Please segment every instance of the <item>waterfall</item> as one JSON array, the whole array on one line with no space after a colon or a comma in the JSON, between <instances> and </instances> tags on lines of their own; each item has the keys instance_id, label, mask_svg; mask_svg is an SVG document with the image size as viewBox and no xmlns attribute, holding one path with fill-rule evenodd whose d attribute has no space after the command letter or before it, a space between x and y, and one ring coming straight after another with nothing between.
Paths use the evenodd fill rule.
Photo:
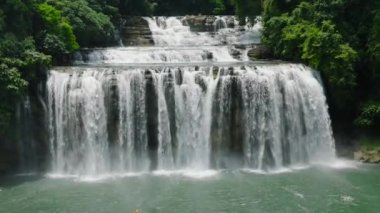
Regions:
<instances>
[{"instance_id":1,"label":"waterfall","mask_svg":"<svg viewBox=\"0 0 380 213\"><path fill-rule=\"evenodd\" d=\"M213 26L214 24L214 31L217 33L219 30L224 29L228 27L227 24L226 19L225 21L224 17L216 17L218 18L214 21Z\"/></svg>"},{"instance_id":2,"label":"waterfall","mask_svg":"<svg viewBox=\"0 0 380 213\"><path fill-rule=\"evenodd\" d=\"M302 65L290 64L235 67L232 76L227 67L219 68L215 77L212 67L202 67L200 71L187 67L150 70L140 69L127 70L110 68L70 68L70 73L59 70L52 71L48 82L50 115L51 136L53 151L53 167L59 172L95 174L100 172L123 171L146 171L150 169L171 169L190 168L194 169L227 168L238 163L236 158L240 158L239 166L262 169L309 163L315 160L332 158L334 154L333 142L326 102L321 84L316 77L317 73ZM108 105L106 95L116 92L114 99L114 106ZM116 118L110 119L113 110L117 110ZM116 134L114 142L107 135L112 133Z\"/></svg>"},{"instance_id":3,"label":"waterfall","mask_svg":"<svg viewBox=\"0 0 380 213\"><path fill-rule=\"evenodd\" d=\"M50 71L47 84L48 116L52 173L58 174L81 175L95 175L111 173L136 172L144 172L152 170L197 170L239 168L248 168L266 170L330 160L335 159L335 151L327 105L322 84L318 73L303 65L298 64L271 62L252 62L245 56L236 57L234 45L240 41L242 45L255 43L259 24L245 27L243 34L239 25L233 24L237 20L230 17L215 18L216 32L194 32L182 17L154 17L145 19L150 27L155 45L151 47L125 47L81 50L76 56L75 66L67 67L57 67ZM247 53L243 48L239 54Z\"/></svg>"},{"instance_id":4,"label":"waterfall","mask_svg":"<svg viewBox=\"0 0 380 213\"><path fill-rule=\"evenodd\" d=\"M104 99L105 95L102 83L102 79L106 77L103 72L88 71L80 73L79 72L68 75L64 73L56 73L51 70L51 76L47 82L49 106L49 120L50 138L52 151L54 172L61 173L77 173L96 174L103 171L107 168L108 151L106 122L107 117Z\"/></svg>"}]
</instances>

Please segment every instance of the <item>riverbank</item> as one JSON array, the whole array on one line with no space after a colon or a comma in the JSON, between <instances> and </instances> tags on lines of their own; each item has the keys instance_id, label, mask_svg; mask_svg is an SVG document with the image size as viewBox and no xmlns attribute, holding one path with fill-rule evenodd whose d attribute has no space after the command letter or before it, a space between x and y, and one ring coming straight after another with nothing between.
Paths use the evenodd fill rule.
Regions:
<instances>
[{"instance_id":1,"label":"riverbank","mask_svg":"<svg viewBox=\"0 0 380 213\"><path fill-rule=\"evenodd\" d=\"M364 138L359 141L359 145L354 153L354 159L365 163L375 163L380 164L380 139L370 138Z\"/></svg>"}]
</instances>

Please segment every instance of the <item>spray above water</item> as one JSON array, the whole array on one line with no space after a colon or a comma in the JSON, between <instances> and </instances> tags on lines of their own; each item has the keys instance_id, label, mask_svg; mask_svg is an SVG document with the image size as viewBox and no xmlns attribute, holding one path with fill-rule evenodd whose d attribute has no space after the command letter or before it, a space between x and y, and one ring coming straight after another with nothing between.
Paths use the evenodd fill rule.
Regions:
<instances>
[{"instance_id":1,"label":"spray above water","mask_svg":"<svg viewBox=\"0 0 380 213\"><path fill-rule=\"evenodd\" d=\"M52 172L56 174L96 176L107 174L145 173L152 170L159 174L170 174L181 171L185 174L195 170L199 176L214 174L215 169L242 168L265 171L308 165L320 160L327 161L335 158L335 150L325 96L318 73L302 65L294 64L255 64L249 63L235 64L248 61L247 57L235 57L231 50L235 43L253 43L259 25L241 27L235 24L236 20L230 17L217 17L212 24L215 32L193 32L186 22L186 18L166 17L144 18L149 24L155 44L154 47L137 47L111 48L83 51L77 55L77 64L92 65L85 67L54 68L51 72L47 83L50 142L52 161ZM107 63L106 67L98 66Z\"/></svg>"}]
</instances>

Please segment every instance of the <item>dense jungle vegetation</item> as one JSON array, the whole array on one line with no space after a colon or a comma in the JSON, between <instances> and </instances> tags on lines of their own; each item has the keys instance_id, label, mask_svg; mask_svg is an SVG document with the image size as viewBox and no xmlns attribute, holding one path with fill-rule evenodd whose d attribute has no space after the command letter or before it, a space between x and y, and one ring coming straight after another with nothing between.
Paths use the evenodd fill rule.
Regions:
<instances>
[{"instance_id":1,"label":"dense jungle vegetation","mask_svg":"<svg viewBox=\"0 0 380 213\"><path fill-rule=\"evenodd\" d=\"M116 35L123 16L134 15L174 15L197 14L237 14L243 21L245 17L254 17L261 14L264 27L263 42L273 50L273 57L291 61L302 62L320 71L324 77L333 114L335 118L366 129L373 130L380 127L380 93L379 89L380 67L380 1L367 0L175 0L2 0L0 5L0 135L6 131L12 119L18 101L30 86L39 81L50 65L68 64L70 54L82 47L94 47L116 45Z\"/></svg>"},{"instance_id":2,"label":"dense jungle vegetation","mask_svg":"<svg viewBox=\"0 0 380 213\"><path fill-rule=\"evenodd\" d=\"M380 127L380 90L378 85L380 72L380 2L371 0L312 0L308 1L292 0L262 0L264 30L263 35L264 43L271 47L275 57L285 60L302 62L320 71L324 77L333 118L349 123L353 123L362 128L375 130Z\"/></svg>"}]
</instances>

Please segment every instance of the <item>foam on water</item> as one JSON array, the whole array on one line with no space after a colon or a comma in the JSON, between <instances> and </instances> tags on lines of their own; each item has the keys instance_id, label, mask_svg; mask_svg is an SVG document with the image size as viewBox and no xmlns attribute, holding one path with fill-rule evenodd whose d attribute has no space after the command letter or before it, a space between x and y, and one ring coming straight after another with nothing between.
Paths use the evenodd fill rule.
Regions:
<instances>
[{"instance_id":1,"label":"foam on water","mask_svg":"<svg viewBox=\"0 0 380 213\"><path fill-rule=\"evenodd\" d=\"M223 173L238 172L249 174L264 175L276 175L297 172L301 170L306 170L311 169L314 167L324 168L343 169L357 169L358 163L352 161L344 160L335 160L335 164L314 164L314 166L310 165L285 167L274 169L267 170L246 168L235 170L213 170L207 169L203 170L191 169L165 170L160 170L141 172L106 173L94 175L80 174L71 175L67 174L50 173L44 176L53 179L72 179L75 181L79 182L96 183L112 181L120 179L140 177L146 176L165 177L184 177L194 179L207 179L215 177ZM289 189L284 190L291 192L297 197L304 198L304 195L293 190ZM350 202L352 201L350 196L342 196L342 201L346 202Z\"/></svg>"},{"instance_id":2,"label":"foam on water","mask_svg":"<svg viewBox=\"0 0 380 213\"><path fill-rule=\"evenodd\" d=\"M220 171L214 170L173 170L175 171L167 170L158 170L151 173L155 176L180 176L192 178L197 179L201 179L213 177L218 176L216 175L220 174Z\"/></svg>"},{"instance_id":3,"label":"foam on water","mask_svg":"<svg viewBox=\"0 0 380 213\"><path fill-rule=\"evenodd\" d=\"M52 173L46 174L45 177L53 179L71 179L80 182L86 182L90 183L103 182L113 180L128 178L139 177L144 176L152 174L148 172L125 172L123 173L107 173L95 175L89 175L85 174L81 175L77 174L73 175L64 174Z\"/></svg>"},{"instance_id":4,"label":"foam on water","mask_svg":"<svg viewBox=\"0 0 380 213\"><path fill-rule=\"evenodd\" d=\"M335 159L323 161L319 161L313 162L314 165L328 168L339 169L355 169L360 167L358 166L362 163L356 161L345 159L337 158Z\"/></svg>"},{"instance_id":5,"label":"foam on water","mask_svg":"<svg viewBox=\"0 0 380 213\"><path fill-rule=\"evenodd\" d=\"M205 179L215 177L221 173L221 171L215 170L158 170L151 172L136 172L114 173L108 173L96 175L76 175L58 174L50 173L44 176L53 179L71 179L78 182L96 183L112 181L120 179L131 178L146 176L150 176L177 177L175 176L181 177L185 177L195 179Z\"/></svg>"},{"instance_id":6,"label":"foam on water","mask_svg":"<svg viewBox=\"0 0 380 213\"><path fill-rule=\"evenodd\" d=\"M295 190L288 187L281 187L282 189L290 193L299 198L304 199L305 197L304 195L300 193Z\"/></svg>"},{"instance_id":7,"label":"foam on water","mask_svg":"<svg viewBox=\"0 0 380 213\"><path fill-rule=\"evenodd\" d=\"M284 168L280 168L268 170L264 170L260 169L261 170L255 169L248 169L250 168L241 169L240 171L244 173L254 174L265 175L274 175L279 174L290 173L295 171L297 171L291 168L290 168L282 167Z\"/></svg>"},{"instance_id":8,"label":"foam on water","mask_svg":"<svg viewBox=\"0 0 380 213\"><path fill-rule=\"evenodd\" d=\"M351 196L345 195L343 195L339 198L341 198L341 201L348 203L352 203L354 200L355 199Z\"/></svg>"}]
</instances>

